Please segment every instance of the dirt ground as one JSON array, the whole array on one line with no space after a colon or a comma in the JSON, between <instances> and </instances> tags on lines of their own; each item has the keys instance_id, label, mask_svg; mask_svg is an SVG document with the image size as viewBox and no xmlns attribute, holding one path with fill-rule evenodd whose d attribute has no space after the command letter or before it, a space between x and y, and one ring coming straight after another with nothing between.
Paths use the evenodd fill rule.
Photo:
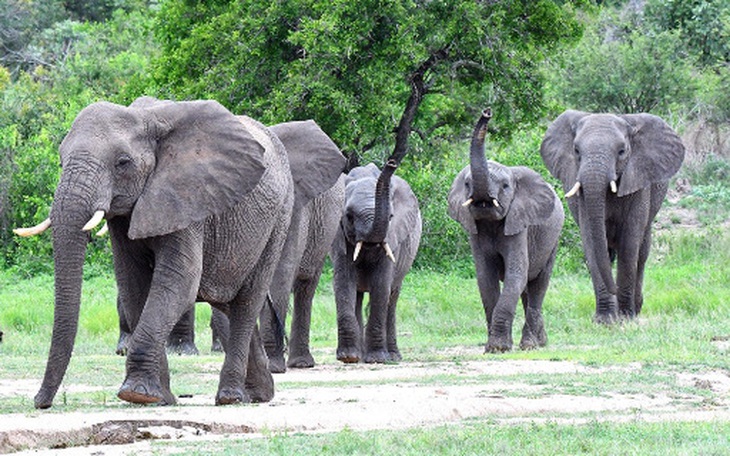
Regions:
<instances>
[{"instance_id":1,"label":"dirt ground","mask_svg":"<svg viewBox=\"0 0 730 456\"><path fill-rule=\"evenodd\" d=\"M276 375L277 393L272 402L264 404L220 407L213 406L213 396L182 397L176 407L136 407L113 399L103 411L66 413L33 411L3 416L0 425L0 453L33 454L139 455L151 452L150 442L156 439L181 440L194 444L235 434L243 434L253 437L280 432L336 432L342 430L400 429L457 423L467 419L486 419L497 422L544 421L579 423L597 418L615 421L641 420L730 420L730 373L722 371L677 375L679 383L710 390L716 394L711 408L703 405L704 398L652 392L628 395L607 391L591 397L556 393L555 385L514 382L514 375L529 377L533 374L601 374L601 369L563 361L485 360L479 361L415 363L405 362L395 365L349 365L331 364ZM0 380L0 396L21 394L31 398L38 388L38 379L18 381ZM462 354L477 354L481 347L457 348ZM92 393L94 389L76 385L65 388ZM497 380L484 384L477 379L486 374ZM627 372L642 367L637 364L616 368Z\"/></svg>"}]
</instances>

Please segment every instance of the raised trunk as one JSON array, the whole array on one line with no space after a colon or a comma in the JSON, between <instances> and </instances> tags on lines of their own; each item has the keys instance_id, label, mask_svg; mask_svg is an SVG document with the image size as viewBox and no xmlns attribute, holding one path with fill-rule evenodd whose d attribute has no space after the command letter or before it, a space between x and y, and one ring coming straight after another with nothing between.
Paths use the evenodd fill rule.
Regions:
<instances>
[{"instance_id":1,"label":"raised trunk","mask_svg":"<svg viewBox=\"0 0 730 456\"><path fill-rule=\"evenodd\" d=\"M389 227L390 211L390 189L391 179L397 167L397 163L390 159L384 166L376 184L374 200L375 198L375 203L372 228L366 239L367 242L376 243L382 243L385 239Z\"/></svg>"},{"instance_id":2,"label":"raised trunk","mask_svg":"<svg viewBox=\"0 0 730 456\"><path fill-rule=\"evenodd\" d=\"M55 291L54 320L51 345L43 382L41 387L35 398L35 407L42 409L50 407L68 366L73 348L77 331L81 293L83 266L88 238L88 234L83 232L80 227L53 224L54 261L55 273Z\"/></svg>"},{"instance_id":3,"label":"raised trunk","mask_svg":"<svg viewBox=\"0 0 730 456\"><path fill-rule=\"evenodd\" d=\"M611 263L608 251L606 228L606 216L605 207L606 193L608 185L600 185L596 186L586 183L582 183L582 189L585 200L585 204L587 220L581 220L581 235L589 237L591 242L596 266L608 292L614 294L616 293L616 285L612 273Z\"/></svg>"},{"instance_id":4,"label":"raised trunk","mask_svg":"<svg viewBox=\"0 0 730 456\"><path fill-rule=\"evenodd\" d=\"M491 110L487 109L483 113L476 125L473 131L470 149L470 166L472 178L472 191L471 198L475 201L486 201L490 199L488 189L489 175L487 159L486 160L484 142L488 123L491 118Z\"/></svg>"}]
</instances>

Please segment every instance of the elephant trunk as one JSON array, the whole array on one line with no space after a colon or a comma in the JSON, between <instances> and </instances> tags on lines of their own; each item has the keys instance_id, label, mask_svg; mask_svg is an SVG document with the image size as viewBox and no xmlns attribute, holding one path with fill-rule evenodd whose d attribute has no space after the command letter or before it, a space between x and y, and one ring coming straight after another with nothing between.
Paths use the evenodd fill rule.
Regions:
<instances>
[{"instance_id":1,"label":"elephant trunk","mask_svg":"<svg viewBox=\"0 0 730 456\"><path fill-rule=\"evenodd\" d=\"M54 319L51 345L42 386L35 397L35 407L41 409L49 408L64 376L69 363L77 331L81 293L83 266L89 234L83 232L80 226L59 226L54 224L53 229L54 260L55 274L55 292Z\"/></svg>"},{"instance_id":2,"label":"elephant trunk","mask_svg":"<svg viewBox=\"0 0 730 456\"><path fill-rule=\"evenodd\" d=\"M590 244L586 246L586 250L593 252L595 264L608 292L614 294L616 293L616 285L612 274L611 261L609 256L606 226L606 194L609 186L604 180L586 179L581 179L581 189L585 200L586 220L581 220L581 236L584 240L588 240Z\"/></svg>"},{"instance_id":3,"label":"elephant trunk","mask_svg":"<svg viewBox=\"0 0 730 456\"><path fill-rule=\"evenodd\" d=\"M488 188L489 176L488 163L485 154L485 148L484 143L487 130L487 126L491 117L491 110L488 108L484 110L473 131L470 149L470 167L472 178L472 193L470 197L471 201L479 201L483 202L490 199Z\"/></svg>"},{"instance_id":4,"label":"elephant trunk","mask_svg":"<svg viewBox=\"0 0 730 456\"><path fill-rule=\"evenodd\" d=\"M84 262L89 235L85 230L90 228L90 219L100 218L97 203L98 185L83 185L78 172L63 175L55 196L50 218L52 222L54 255L55 285L54 319L51 344L44 377L42 385L34 400L36 408L43 409L51 407L53 400L68 367L77 334ZM75 190L68 191L69 187Z\"/></svg>"},{"instance_id":5,"label":"elephant trunk","mask_svg":"<svg viewBox=\"0 0 730 456\"><path fill-rule=\"evenodd\" d=\"M391 179L397 167L397 163L393 160L388 160L383 168L376 184L374 199L374 209L372 227L366 239L367 242L376 243L380 243L384 242L389 226L390 214L390 191Z\"/></svg>"}]
</instances>

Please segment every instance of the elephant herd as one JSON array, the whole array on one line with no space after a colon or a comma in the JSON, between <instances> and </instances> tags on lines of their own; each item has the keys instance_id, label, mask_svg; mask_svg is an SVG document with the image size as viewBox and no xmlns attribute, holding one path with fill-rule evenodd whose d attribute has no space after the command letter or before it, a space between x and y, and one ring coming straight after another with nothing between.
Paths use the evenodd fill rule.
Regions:
<instances>
[{"instance_id":1,"label":"elephant herd","mask_svg":"<svg viewBox=\"0 0 730 456\"><path fill-rule=\"evenodd\" d=\"M225 353L215 404L270 401L274 394L273 372L315 365L308 346L312 300L327 253L332 258L338 334L337 359L346 363L400 361L396 335L396 306L404 278L413 263L420 242L422 223L418 202L406 181L394 175L401 159L389 159L381 170L372 163L346 171L346 160L336 145L313 121L289 122L268 127L246 116L236 116L214 101L171 102L143 96L127 107L99 101L81 110L59 148L62 172L48 219L36 227L15 230L21 236L35 235L52 226L55 275L55 308L51 345L42 386L34 399L36 408L49 408L68 367L77 332L85 252L90 232L105 219L112 245L120 324L119 352L126 355L126 375L117 397L132 403L173 404L165 344L194 349L193 310L195 301L206 301L214 307L212 327ZM586 260L596 295L596 322L607 323L636 316L641 311L644 268L650 248L651 224L666 194L669 179L678 171L685 153L680 139L662 119L648 114L618 115L566 111L549 126L539 152L551 174L561 180L570 211L579 227ZM509 167L486 159L484 143L491 111L485 110L473 129L469 164L456 176L448 195L448 214L462 225L469 238L488 329L487 352L502 352L512 349L512 325L518 301L522 300L525 313L520 349L545 346L547 338L542 311L564 219L563 205L554 190L537 172L522 166ZM285 323L291 293L294 300L288 356L285 361ZM364 293L369 293L366 323L363 306ZM612 272L612 262L618 263L615 281Z\"/></svg>"}]
</instances>

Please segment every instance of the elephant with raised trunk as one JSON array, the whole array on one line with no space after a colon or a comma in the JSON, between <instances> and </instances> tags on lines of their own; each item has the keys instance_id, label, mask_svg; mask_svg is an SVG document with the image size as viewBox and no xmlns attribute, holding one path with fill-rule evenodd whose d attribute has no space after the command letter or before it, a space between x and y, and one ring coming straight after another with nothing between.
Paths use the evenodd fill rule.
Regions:
<instances>
[{"instance_id":1,"label":"elephant with raised trunk","mask_svg":"<svg viewBox=\"0 0 730 456\"><path fill-rule=\"evenodd\" d=\"M638 315L642 308L644 271L651 244L651 225L665 198L669 180L679 169L684 158L684 147L678 135L659 117L648 114L629 114L625 115L599 114L568 110L555 119L546 132L540 151L544 162L552 175L561 180L570 210L579 227L585 257L593 284L596 302L595 322L612 323L620 317L630 319ZM613 276L612 264L617 263L615 281Z\"/></svg>"},{"instance_id":2,"label":"elephant with raised trunk","mask_svg":"<svg viewBox=\"0 0 730 456\"><path fill-rule=\"evenodd\" d=\"M36 408L49 408L68 367L78 324L83 263L90 231L106 217L109 226L119 298L132 333L128 345L125 378L117 396L132 403L174 404L176 400L170 389L165 342L173 326L198 298L228 310L230 335L215 400L216 404L271 400L275 388L256 324L284 243L296 198L287 155L280 140L266 127L247 117L237 117L214 101L168 102L144 99L128 107L105 102L94 103L80 112L60 147L62 171L48 222L19 233L34 234L52 225L55 269L55 304L53 336L43 384L35 398Z\"/></svg>"},{"instance_id":3,"label":"elephant with raised trunk","mask_svg":"<svg viewBox=\"0 0 730 456\"><path fill-rule=\"evenodd\" d=\"M333 281L337 311L338 335L337 359L346 363L381 363L401 360L396 334L396 307L404 278L413 263L420 241L422 227L421 216L416 197L405 180L393 175L398 165L397 161L389 160L381 172L374 163L352 169L347 175L345 191L345 208L339 228L332 246L331 256L334 270ZM365 292L369 293L369 315L367 325L363 323L363 300Z\"/></svg>"},{"instance_id":4,"label":"elephant with raised trunk","mask_svg":"<svg viewBox=\"0 0 730 456\"><path fill-rule=\"evenodd\" d=\"M488 330L487 352L503 352L512 349L512 325L518 301L522 299L525 315L520 348L524 350L544 346L547 340L542 311L543 302L548 286L557 250L558 242L564 219L563 207L553 188L535 171L522 166L510 167L486 159L484 141L492 111L485 110L474 128L470 150L470 165L464 168L455 178L448 196L449 215L461 224L468 234L477 276L477 282L486 317Z\"/></svg>"}]
</instances>

